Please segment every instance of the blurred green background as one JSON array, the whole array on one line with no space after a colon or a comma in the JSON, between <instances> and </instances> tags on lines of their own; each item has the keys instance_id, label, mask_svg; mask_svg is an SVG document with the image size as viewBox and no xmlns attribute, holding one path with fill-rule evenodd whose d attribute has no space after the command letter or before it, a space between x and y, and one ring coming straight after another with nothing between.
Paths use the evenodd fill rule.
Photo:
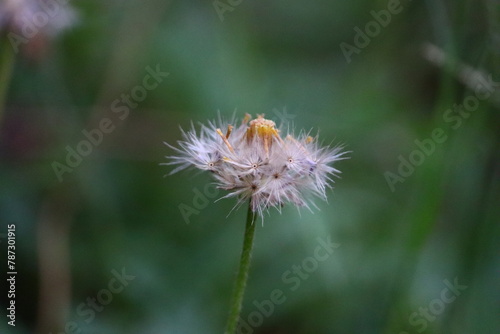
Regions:
<instances>
[{"instance_id":1,"label":"blurred green background","mask_svg":"<svg viewBox=\"0 0 500 334\"><path fill-rule=\"evenodd\" d=\"M277 334L334 333L500 333L500 174L499 147L500 71L500 4L494 0L426 1L258 1L71 1L72 15L57 7L43 7L48 23L40 15L38 32L22 41L10 33L23 34L8 22L6 6L0 16L1 38L0 116L0 244L2 259L0 333L223 333L241 246L245 216L244 208L229 215L234 200L214 201L225 193L209 187L210 175L185 172L164 178L171 168L158 165L173 153L163 142L174 144L181 138L180 127L222 116L264 113L270 120L292 122L296 129L319 129L323 142L344 143L351 156L335 166L343 172L325 202L317 201L320 211L311 212L285 207L281 215L274 210L257 229L251 271L241 318L253 328L242 328L240 333ZM7 228L12 223L16 228L16 327L7 325ZM310 260L319 244L318 237L340 245L325 261ZM277 288L286 300L263 311L258 308ZM68 151L79 147L86 155L65 168ZM48 26L56 26L64 14L72 24L55 36ZM183 203L197 211L185 219L178 207ZM84 130L94 134L97 144L86 148ZM434 130L441 129L445 140L430 143ZM421 152L415 141L427 143L428 155ZM294 266L305 266L308 275L293 272ZM114 285L122 272L132 276ZM157 82L145 77L158 70ZM412 158L417 166L399 166ZM453 107L468 102L468 110ZM95 129L108 129L100 138ZM6 4L20 1L2 0Z\"/></svg>"}]
</instances>

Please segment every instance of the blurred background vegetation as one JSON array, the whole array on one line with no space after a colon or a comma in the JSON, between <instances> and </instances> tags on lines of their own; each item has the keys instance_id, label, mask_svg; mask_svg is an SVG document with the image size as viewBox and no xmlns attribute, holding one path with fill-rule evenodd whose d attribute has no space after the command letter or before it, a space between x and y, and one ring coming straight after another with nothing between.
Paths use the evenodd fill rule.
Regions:
<instances>
[{"instance_id":1,"label":"blurred background vegetation","mask_svg":"<svg viewBox=\"0 0 500 334\"><path fill-rule=\"evenodd\" d=\"M366 46L356 47L356 26L363 32L367 24L396 1L219 1L98 1L92 0L70 1L71 12L61 6L41 8L49 19L28 39L13 39L12 32L22 37L22 28L9 21L9 4L28 5L38 1L3 0L0 15L1 38L0 107L0 234L3 275L6 271L7 224L16 225L16 327L6 325L7 286L2 278L0 333L222 333L243 236L245 209L227 216L234 203L231 199L213 203L223 192L202 201L195 192L208 190L209 175L188 173L164 177L171 169L160 165L171 152L162 142L174 143L182 137L178 127L223 116L263 113L278 123L291 120L296 128L319 129L322 141L346 144L352 158L336 164L343 174L328 195L329 203L318 202L320 211L312 213L285 207L282 214L273 211L257 231L250 277L242 317L245 321L276 288L287 298L248 333L271 334L340 333L500 333L499 124L499 86L494 86L489 97L477 103L466 119L455 109L448 116L459 117L462 123L454 129L444 118L446 111L478 92L476 79L490 77L500 82L500 4L494 0L402 1L386 26L374 24ZM341 245L292 291L281 275L313 255L320 236ZM419 149L414 140L426 140L439 127L447 137L402 182L388 183L387 172L397 175L400 161ZM107 117L114 127L74 168L57 176L54 161L66 166L67 151L87 139L81 131L98 129ZM116 270L136 277L90 316L87 298L105 297ZM126 113L117 111L115 101L130 93L147 95ZM149 69L170 73L153 90L140 90ZM450 303L443 302L442 291L455 281L467 287ZM179 209L181 203L199 209L186 220ZM346 58L342 42L358 49Z\"/></svg>"}]
</instances>

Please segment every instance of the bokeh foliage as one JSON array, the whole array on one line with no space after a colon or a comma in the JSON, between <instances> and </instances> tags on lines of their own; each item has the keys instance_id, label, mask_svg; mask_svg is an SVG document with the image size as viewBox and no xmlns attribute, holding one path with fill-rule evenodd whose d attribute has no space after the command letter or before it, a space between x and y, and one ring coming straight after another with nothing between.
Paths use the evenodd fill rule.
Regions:
<instances>
[{"instance_id":1,"label":"bokeh foliage","mask_svg":"<svg viewBox=\"0 0 500 334\"><path fill-rule=\"evenodd\" d=\"M268 299L274 289L284 290L286 298L254 333L416 333L423 327L410 324L409 317L439 297L447 279L468 287L433 320L429 320L423 333L499 333L500 275L499 87L453 130L442 115L475 91L460 75L463 64L500 82L500 6L495 0L401 1L402 11L348 62L339 45L354 42L356 26L363 29L373 18L369 11L386 9L389 1L243 1L220 20L212 1L88 1L70 2L79 12L78 24L48 44L43 55L17 54L1 122L0 163L0 233L6 233L7 224L17 224L17 327L6 325L4 288L1 293L0 329L2 333L62 332L67 321L76 321L83 333L222 333L243 235L245 209L228 214L235 202L213 198L185 222L178 205L194 206L195 190L204 191L210 176L186 173L165 177L170 168L158 165L172 152L162 142L174 143L182 137L178 127L223 116L263 113L278 123L284 114L299 128L319 130L322 141L345 144L351 158L337 164L343 175L329 194L329 203L319 203L315 214L286 207L281 215L273 211L257 229L255 250L243 313L244 320L256 309L253 302ZM54 161L65 163L67 145L74 148L84 138L81 131L94 129L108 116L117 127L59 183L52 165ZM447 138L392 192L384 173L397 171L401 156L406 159L418 148L414 141L429 138L435 128L442 128ZM123 268L136 278L87 324L77 311L78 306L107 286L113 271ZM159 67L170 74L122 121L112 111L112 102L141 83L149 67ZM292 292L281 275L314 254L318 237L328 237L341 246ZM431 60L424 50L431 45L444 53L441 63ZM5 254L5 238L0 245Z\"/></svg>"}]
</instances>

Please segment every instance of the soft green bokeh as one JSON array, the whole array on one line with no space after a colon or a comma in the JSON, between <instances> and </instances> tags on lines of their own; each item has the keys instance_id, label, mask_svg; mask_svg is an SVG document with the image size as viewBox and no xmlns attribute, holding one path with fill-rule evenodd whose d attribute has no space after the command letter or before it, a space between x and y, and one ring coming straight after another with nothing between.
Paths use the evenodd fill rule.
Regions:
<instances>
[{"instance_id":1,"label":"soft green bokeh","mask_svg":"<svg viewBox=\"0 0 500 334\"><path fill-rule=\"evenodd\" d=\"M270 298L273 290L282 290L284 298L253 332L258 334L361 333L498 333L500 329L500 226L499 133L500 86L457 124L446 119L460 114L446 111L478 91L470 82L474 76L464 73L464 64L500 82L500 6L494 1L401 1L402 12L391 16L391 21L347 62L340 43L355 44L356 27L363 28L374 19L370 11L383 11L391 1L242 1L220 19L211 1L71 1L79 13L79 23L46 45L45 54L17 54L0 125L0 226L2 270L5 274L7 224L16 224L17 306L16 328L6 325L7 285L1 285L0 333L61 333L68 322L75 321L81 333L222 333L242 242L246 208L230 213L235 200L214 201L225 193L221 190L198 204L196 191L214 191L209 175L186 172L164 177L172 169L160 165L172 151L162 143L176 144L183 128L221 116L264 113L279 124L285 114L297 129L318 130L323 143L344 144L351 158L335 165L343 173L316 212L285 207L281 215L273 210L257 228L251 271L242 314L245 321L258 318L256 305ZM53 169L53 161L65 163L67 146L74 148L85 138L81 131L96 129L104 118L109 118L115 127L71 173L64 173L60 183ZM112 110L114 101L143 83L147 68L158 68L170 74L123 118ZM399 159L417 155L415 141L430 139L435 129L442 129L444 140L391 191L385 172L398 173ZM107 288L115 269L136 277L92 319L78 311L80 305ZM318 238L340 244L332 254L315 266L311 258L320 244ZM467 287L450 304L441 302L443 288L456 280ZM441 61L430 61L423 50L431 44L445 54ZM182 204L202 207L185 222L178 205ZM311 272L299 279L293 268L304 263ZM431 307L436 311L426 319L419 311Z\"/></svg>"}]
</instances>

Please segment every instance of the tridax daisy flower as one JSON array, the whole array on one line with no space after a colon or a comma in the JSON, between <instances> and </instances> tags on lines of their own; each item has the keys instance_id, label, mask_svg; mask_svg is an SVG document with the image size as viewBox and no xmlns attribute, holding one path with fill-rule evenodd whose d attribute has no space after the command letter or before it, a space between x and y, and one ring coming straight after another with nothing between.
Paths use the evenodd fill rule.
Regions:
<instances>
[{"instance_id":1,"label":"tridax daisy flower","mask_svg":"<svg viewBox=\"0 0 500 334\"><path fill-rule=\"evenodd\" d=\"M198 133L193 124L188 133L182 130L183 140L178 141L179 148L166 144L178 154L166 157L170 160L166 165L179 165L170 174L192 167L212 172L218 187L230 192L224 198L234 197L238 198L237 207L249 199L251 210L261 216L264 210L275 206L279 211L284 204L291 203L298 207L306 207L315 206L312 200L312 194L326 200L326 189L331 188L332 178L341 172L331 165L338 160L345 159L341 146L332 147L320 145L317 137L312 137L307 133L302 131L298 136L294 136L293 131L281 136L282 130L277 129L275 123L261 115L252 120L251 115L246 114L239 126L234 126L234 116L232 122L209 122L208 126L202 125Z\"/></svg>"},{"instance_id":2,"label":"tridax daisy flower","mask_svg":"<svg viewBox=\"0 0 500 334\"><path fill-rule=\"evenodd\" d=\"M318 142L317 136L313 138L303 131L295 138L293 131L282 137L274 122L261 115L252 120L250 115L246 114L240 125L235 128L234 115L231 122L209 122L208 126L202 125L198 133L194 126L187 132L181 130L184 138L178 142L178 148L165 143L175 151L178 155L166 157L170 160L166 165L178 165L170 174L192 167L212 172L219 188L230 192L222 198L233 197L238 198L237 207L249 199L249 207L239 268L233 293L225 334L235 334L240 316L242 303L248 275L255 228L254 220L257 215L262 216L263 211L271 207L279 209L286 203L291 203L297 206L310 208L312 194L326 200L326 190L333 182L332 177L341 173L331 165L338 160L345 159L342 147L322 147Z\"/></svg>"},{"instance_id":3,"label":"tridax daisy flower","mask_svg":"<svg viewBox=\"0 0 500 334\"><path fill-rule=\"evenodd\" d=\"M78 13L67 1L15 0L4 0L0 2L0 35L5 34L14 52L17 53L21 50L25 56L36 58L43 55L45 50L49 44L49 40L76 24L79 19ZM33 43L29 43L32 39Z\"/></svg>"}]
</instances>

